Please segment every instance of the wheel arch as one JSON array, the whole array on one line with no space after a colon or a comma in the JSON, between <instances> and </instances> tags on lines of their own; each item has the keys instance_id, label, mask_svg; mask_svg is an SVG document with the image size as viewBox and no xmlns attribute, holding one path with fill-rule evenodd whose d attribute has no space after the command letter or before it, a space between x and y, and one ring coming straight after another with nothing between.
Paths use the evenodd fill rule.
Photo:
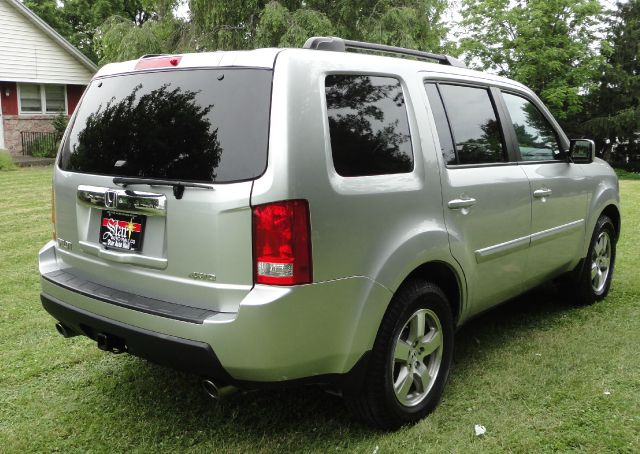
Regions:
<instances>
[{"instance_id":1,"label":"wheel arch","mask_svg":"<svg viewBox=\"0 0 640 454\"><path fill-rule=\"evenodd\" d=\"M601 215L605 215L609 217L612 221L614 225L616 237L616 241L619 237L621 228L621 217L620 212L617 206L613 204L608 204L602 211Z\"/></svg>"},{"instance_id":2,"label":"wheel arch","mask_svg":"<svg viewBox=\"0 0 640 454\"><path fill-rule=\"evenodd\" d=\"M617 179L611 170L611 174L603 175L594 175L594 178L599 176L600 180L593 190L588 207L586 220L585 239L582 250L582 257L586 257L588 250L592 234L599 218L603 213L611 218L614 224L616 231L616 240L619 235L621 227L621 218L619 206L619 188Z\"/></svg>"},{"instance_id":3,"label":"wheel arch","mask_svg":"<svg viewBox=\"0 0 640 454\"><path fill-rule=\"evenodd\" d=\"M409 273L398 287L398 289L408 282L414 279L421 279L432 283L440 287L447 297L452 313L454 322L454 326L458 326L462 312L464 297L464 280L457 270L448 263L438 260L434 260L422 264Z\"/></svg>"}]
</instances>

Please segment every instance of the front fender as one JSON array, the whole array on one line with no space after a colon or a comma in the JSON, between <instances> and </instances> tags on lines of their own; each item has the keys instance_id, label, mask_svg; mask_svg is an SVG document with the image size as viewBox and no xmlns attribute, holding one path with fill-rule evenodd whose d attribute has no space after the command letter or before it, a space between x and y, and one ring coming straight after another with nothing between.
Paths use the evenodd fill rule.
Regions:
<instances>
[{"instance_id":1,"label":"front fender","mask_svg":"<svg viewBox=\"0 0 640 454\"><path fill-rule=\"evenodd\" d=\"M612 168L604 161L596 159L593 163L585 167L584 171L594 182L588 198L588 208L586 220L586 225L585 238L582 250L584 258L587 255L592 233L600 216L607 206L614 205L620 214L620 202L618 178Z\"/></svg>"}]
</instances>

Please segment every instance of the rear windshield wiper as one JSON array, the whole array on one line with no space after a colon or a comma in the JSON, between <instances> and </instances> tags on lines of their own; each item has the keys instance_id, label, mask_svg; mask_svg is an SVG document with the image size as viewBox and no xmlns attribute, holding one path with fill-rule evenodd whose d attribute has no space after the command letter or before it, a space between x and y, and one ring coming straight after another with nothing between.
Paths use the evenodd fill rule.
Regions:
<instances>
[{"instance_id":1,"label":"rear windshield wiper","mask_svg":"<svg viewBox=\"0 0 640 454\"><path fill-rule=\"evenodd\" d=\"M185 187L191 187L212 190L214 188L205 184L170 180L147 178L117 177L113 177L113 183L125 187L128 185L139 184L145 184L155 186L171 186L173 189L173 193L176 199L181 199L183 195Z\"/></svg>"}]
</instances>

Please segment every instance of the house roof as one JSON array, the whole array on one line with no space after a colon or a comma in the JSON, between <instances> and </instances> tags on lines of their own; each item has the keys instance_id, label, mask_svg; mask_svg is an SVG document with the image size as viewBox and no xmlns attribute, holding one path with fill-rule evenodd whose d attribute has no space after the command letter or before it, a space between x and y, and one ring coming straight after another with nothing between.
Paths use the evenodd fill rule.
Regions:
<instances>
[{"instance_id":1,"label":"house roof","mask_svg":"<svg viewBox=\"0 0 640 454\"><path fill-rule=\"evenodd\" d=\"M8 4L17 10L38 28L52 39L94 74L99 68L87 57L83 54L74 46L57 32L43 20L28 8L17 0L5 0Z\"/></svg>"}]
</instances>

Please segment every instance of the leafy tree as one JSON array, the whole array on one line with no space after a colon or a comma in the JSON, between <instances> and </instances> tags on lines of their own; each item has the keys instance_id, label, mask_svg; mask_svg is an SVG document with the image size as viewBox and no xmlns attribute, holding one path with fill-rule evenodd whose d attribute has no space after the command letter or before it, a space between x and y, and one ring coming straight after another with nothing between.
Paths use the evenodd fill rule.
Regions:
<instances>
[{"instance_id":1,"label":"leafy tree","mask_svg":"<svg viewBox=\"0 0 640 454\"><path fill-rule=\"evenodd\" d=\"M448 5L448 0L380 0L373 4L364 0L349 1L345 0L318 1L284 0L279 1L251 0L247 1L233 0L222 2L206 0L189 0L190 20L186 22L176 19L171 13L159 14L140 24L125 15L105 21L95 38L101 63L131 58L147 53L187 51L201 51L225 49L248 49L267 46L300 47L308 37L316 35L337 35L356 40L366 40L439 52L447 47L456 50L444 40L448 30L442 21L442 17Z\"/></svg>"},{"instance_id":2,"label":"leafy tree","mask_svg":"<svg viewBox=\"0 0 640 454\"><path fill-rule=\"evenodd\" d=\"M349 1L345 0L319 1L313 0L302 2L269 2L261 14L256 36L258 45L301 46L308 37L315 35L325 35L332 34L351 39L368 41L432 51L441 51L448 47L445 39L448 29L441 19L448 5L448 0L380 0L374 3L362 0ZM450 44L448 50L454 50Z\"/></svg>"},{"instance_id":3,"label":"leafy tree","mask_svg":"<svg viewBox=\"0 0 640 454\"><path fill-rule=\"evenodd\" d=\"M299 47L311 36L330 36L336 34L336 30L329 17L317 10L308 8L299 8L291 11L285 6L277 2L270 2L265 7L261 14L256 33L255 47Z\"/></svg>"},{"instance_id":4,"label":"leafy tree","mask_svg":"<svg viewBox=\"0 0 640 454\"><path fill-rule=\"evenodd\" d=\"M166 17L146 21L139 26L126 18L119 16L111 16L98 30L94 42L96 51L99 56L99 64L105 64L110 62L134 59L146 54L155 54L196 50L190 39L188 24L170 14Z\"/></svg>"},{"instance_id":5,"label":"leafy tree","mask_svg":"<svg viewBox=\"0 0 640 454\"><path fill-rule=\"evenodd\" d=\"M585 130L599 139L609 138L612 143L618 138L623 141L627 140L631 141L640 130L640 0L631 0L625 3L617 3L617 10L609 21L610 27L607 38L603 44L603 53L607 58L607 62L601 78L598 89L594 96L593 112L597 112L596 116L585 123Z\"/></svg>"},{"instance_id":6,"label":"leafy tree","mask_svg":"<svg viewBox=\"0 0 640 454\"><path fill-rule=\"evenodd\" d=\"M571 118L583 110L584 94L593 88L602 59L592 44L596 41L601 11L601 6L597 0L463 0L462 23L465 33L461 40L461 49L466 52L467 62L488 69L526 84L539 94L559 121Z\"/></svg>"},{"instance_id":7,"label":"leafy tree","mask_svg":"<svg viewBox=\"0 0 640 454\"><path fill-rule=\"evenodd\" d=\"M25 0L24 4L34 12L93 61L98 63L99 57L94 44L96 29L112 16L120 16L139 26L150 19L158 17L159 12L166 11L174 2L167 0L66 0L62 1L54 0Z\"/></svg>"}]
</instances>

